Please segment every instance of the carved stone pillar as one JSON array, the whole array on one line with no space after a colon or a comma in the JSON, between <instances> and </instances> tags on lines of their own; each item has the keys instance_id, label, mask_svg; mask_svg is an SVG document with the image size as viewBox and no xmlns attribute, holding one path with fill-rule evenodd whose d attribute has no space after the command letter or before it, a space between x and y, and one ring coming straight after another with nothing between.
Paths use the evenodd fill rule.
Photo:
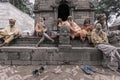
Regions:
<instances>
[{"instance_id":1,"label":"carved stone pillar","mask_svg":"<svg viewBox=\"0 0 120 80\"><path fill-rule=\"evenodd\" d=\"M70 40L70 31L69 27L65 26L63 26L60 28L59 41L59 49L62 51L67 51L65 50L69 51L71 49Z\"/></svg>"},{"instance_id":2,"label":"carved stone pillar","mask_svg":"<svg viewBox=\"0 0 120 80\"><path fill-rule=\"evenodd\" d=\"M55 18L57 21L57 15L58 17L57 12L57 8L55 6L54 11Z\"/></svg>"},{"instance_id":3,"label":"carved stone pillar","mask_svg":"<svg viewBox=\"0 0 120 80\"><path fill-rule=\"evenodd\" d=\"M62 26L60 29L59 42L61 44L67 44L65 45L70 44L70 31L69 27L65 26Z\"/></svg>"},{"instance_id":4,"label":"carved stone pillar","mask_svg":"<svg viewBox=\"0 0 120 80\"><path fill-rule=\"evenodd\" d=\"M71 7L70 13L74 20L74 9L75 8Z\"/></svg>"}]
</instances>

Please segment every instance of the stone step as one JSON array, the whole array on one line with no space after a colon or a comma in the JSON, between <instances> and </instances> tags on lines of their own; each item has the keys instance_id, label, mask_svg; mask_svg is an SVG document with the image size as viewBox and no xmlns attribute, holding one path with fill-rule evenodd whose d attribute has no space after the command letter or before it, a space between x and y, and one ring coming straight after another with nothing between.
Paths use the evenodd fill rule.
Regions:
<instances>
[{"instance_id":1,"label":"stone step","mask_svg":"<svg viewBox=\"0 0 120 80\"><path fill-rule=\"evenodd\" d=\"M53 65L69 64L69 65L74 64L91 65L95 65L100 66L102 63L103 57L103 53L102 55L101 51L97 50L96 48L90 47L73 47L70 49L64 48L60 49L59 47L21 47L15 46L11 46L9 47L1 47L0 50L0 64L4 64L7 65L5 64L14 65L42 65L40 64L45 65L51 65L55 64ZM120 53L120 47L117 47L117 48Z\"/></svg>"},{"instance_id":2,"label":"stone step","mask_svg":"<svg viewBox=\"0 0 120 80\"><path fill-rule=\"evenodd\" d=\"M46 64L88 64L88 63L92 65L92 64L95 65L100 65L100 64L102 57L99 51L94 48L80 47L82 48L78 47L72 47L72 49L70 50L64 49L60 49L57 47L37 47L39 48L33 47L21 47L15 46L11 46L9 47L2 47L0 48L1 52L0 55L0 59L1 61L5 60L6 61L2 63L6 64L9 63L9 64L22 65L29 64L33 65Z\"/></svg>"},{"instance_id":3,"label":"stone step","mask_svg":"<svg viewBox=\"0 0 120 80\"><path fill-rule=\"evenodd\" d=\"M40 38L36 37L22 38L24 37L17 39L13 40L10 44L10 46L34 46L39 42ZM85 42L81 42L81 41L77 39L78 40L74 39L76 40L71 40L70 45L77 47L93 47L93 45L88 43L87 39ZM45 41L40 44L41 47L45 46L43 47L47 46L51 47L50 46L52 47L60 45L59 44L59 39L58 38L54 38L55 42L53 43L49 40L45 39ZM1 41L0 43L2 43Z\"/></svg>"},{"instance_id":4,"label":"stone step","mask_svg":"<svg viewBox=\"0 0 120 80\"><path fill-rule=\"evenodd\" d=\"M35 46L38 42L40 39L41 38L35 37L26 37L28 38L24 37L26 38L22 37L21 38L13 40L10 44L10 46ZM86 41L82 42L78 39L75 39L70 41L70 45L72 45L74 47L94 47L93 44L89 44L88 41L89 40L84 40ZM53 47L57 47L59 45L59 41L58 37L53 39L56 41L53 43L49 40L45 39L45 41L43 41L40 45L41 47L45 46L44 47L48 46L51 47L49 46ZM120 47L120 41L116 43L113 43L111 44L117 47ZM2 43L1 41L0 43Z\"/></svg>"}]
</instances>

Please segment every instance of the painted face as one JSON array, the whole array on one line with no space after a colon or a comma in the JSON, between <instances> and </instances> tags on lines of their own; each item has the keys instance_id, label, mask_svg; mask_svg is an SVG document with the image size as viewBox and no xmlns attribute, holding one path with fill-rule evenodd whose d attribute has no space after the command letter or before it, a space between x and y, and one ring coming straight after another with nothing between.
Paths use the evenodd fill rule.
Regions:
<instances>
[{"instance_id":1,"label":"painted face","mask_svg":"<svg viewBox=\"0 0 120 80\"><path fill-rule=\"evenodd\" d=\"M101 19L103 20L100 20L100 23L104 24L105 23L105 19Z\"/></svg>"},{"instance_id":2,"label":"painted face","mask_svg":"<svg viewBox=\"0 0 120 80\"><path fill-rule=\"evenodd\" d=\"M12 27L15 25L15 22L9 22L11 28Z\"/></svg>"},{"instance_id":3,"label":"painted face","mask_svg":"<svg viewBox=\"0 0 120 80\"><path fill-rule=\"evenodd\" d=\"M100 35L102 34L102 28L101 27L97 27L96 30L97 34Z\"/></svg>"},{"instance_id":4,"label":"painted face","mask_svg":"<svg viewBox=\"0 0 120 80\"><path fill-rule=\"evenodd\" d=\"M41 16L40 18L40 22L44 22L44 20Z\"/></svg>"}]
</instances>

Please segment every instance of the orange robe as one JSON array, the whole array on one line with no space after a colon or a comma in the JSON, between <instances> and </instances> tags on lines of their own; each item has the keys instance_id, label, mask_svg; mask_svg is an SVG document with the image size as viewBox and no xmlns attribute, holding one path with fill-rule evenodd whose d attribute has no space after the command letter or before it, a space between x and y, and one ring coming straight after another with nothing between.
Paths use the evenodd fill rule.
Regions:
<instances>
[{"instance_id":1,"label":"orange robe","mask_svg":"<svg viewBox=\"0 0 120 80\"><path fill-rule=\"evenodd\" d=\"M93 25L89 24L91 25L85 26L84 24L81 28L81 29L86 31L86 35L88 39L89 43L91 43L91 34L93 29L94 29Z\"/></svg>"},{"instance_id":2,"label":"orange robe","mask_svg":"<svg viewBox=\"0 0 120 80\"><path fill-rule=\"evenodd\" d=\"M39 35L40 37L39 32L42 36L42 33L47 31L47 28L45 27L46 26L39 23L37 23L35 27L35 31L38 37Z\"/></svg>"},{"instance_id":3,"label":"orange robe","mask_svg":"<svg viewBox=\"0 0 120 80\"><path fill-rule=\"evenodd\" d=\"M92 31L94 28L94 26L90 24L91 25L87 26L83 25L81 28L82 30L86 30L87 31L87 35L89 35L90 36Z\"/></svg>"},{"instance_id":4,"label":"orange robe","mask_svg":"<svg viewBox=\"0 0 120 80\"><path fill-rule=\"evenodd\" d=\"M66 26L70 27L71 26L69 22L67 21L63 21L62 24L64 26Z\"/></svg>"},{"instance_id":5,"label":"orange robe","mask_svg":"<svg viewBox=\"0 0 120 80\"><path fill-rule=\"evenodd\" d=\"M83 40L86 36L86 31L84 30L80 30L82 29L78 26L80 25L78 25L74 22L70 22L71 27L70 25L71 35L71 36L74 40L75 37L79 37Z\"/></svg>"}]
</instances>

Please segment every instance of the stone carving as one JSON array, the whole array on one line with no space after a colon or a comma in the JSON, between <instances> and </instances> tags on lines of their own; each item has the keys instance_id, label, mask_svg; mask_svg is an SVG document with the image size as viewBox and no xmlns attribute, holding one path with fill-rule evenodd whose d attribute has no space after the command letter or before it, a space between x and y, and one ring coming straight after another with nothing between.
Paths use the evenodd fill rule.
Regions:
<instances>
[{"instance_id":1,"label":"stone carving","mask_svg":"<svg viewBox=\"0 0 120 80\"><path fill-rule=\"evenodd\" d=\"M65 26L62 26L60 29L60 30L59 43L62 44L69 44L70 42L70 31L69 27Z\"/></svg>"}]
</instances>

